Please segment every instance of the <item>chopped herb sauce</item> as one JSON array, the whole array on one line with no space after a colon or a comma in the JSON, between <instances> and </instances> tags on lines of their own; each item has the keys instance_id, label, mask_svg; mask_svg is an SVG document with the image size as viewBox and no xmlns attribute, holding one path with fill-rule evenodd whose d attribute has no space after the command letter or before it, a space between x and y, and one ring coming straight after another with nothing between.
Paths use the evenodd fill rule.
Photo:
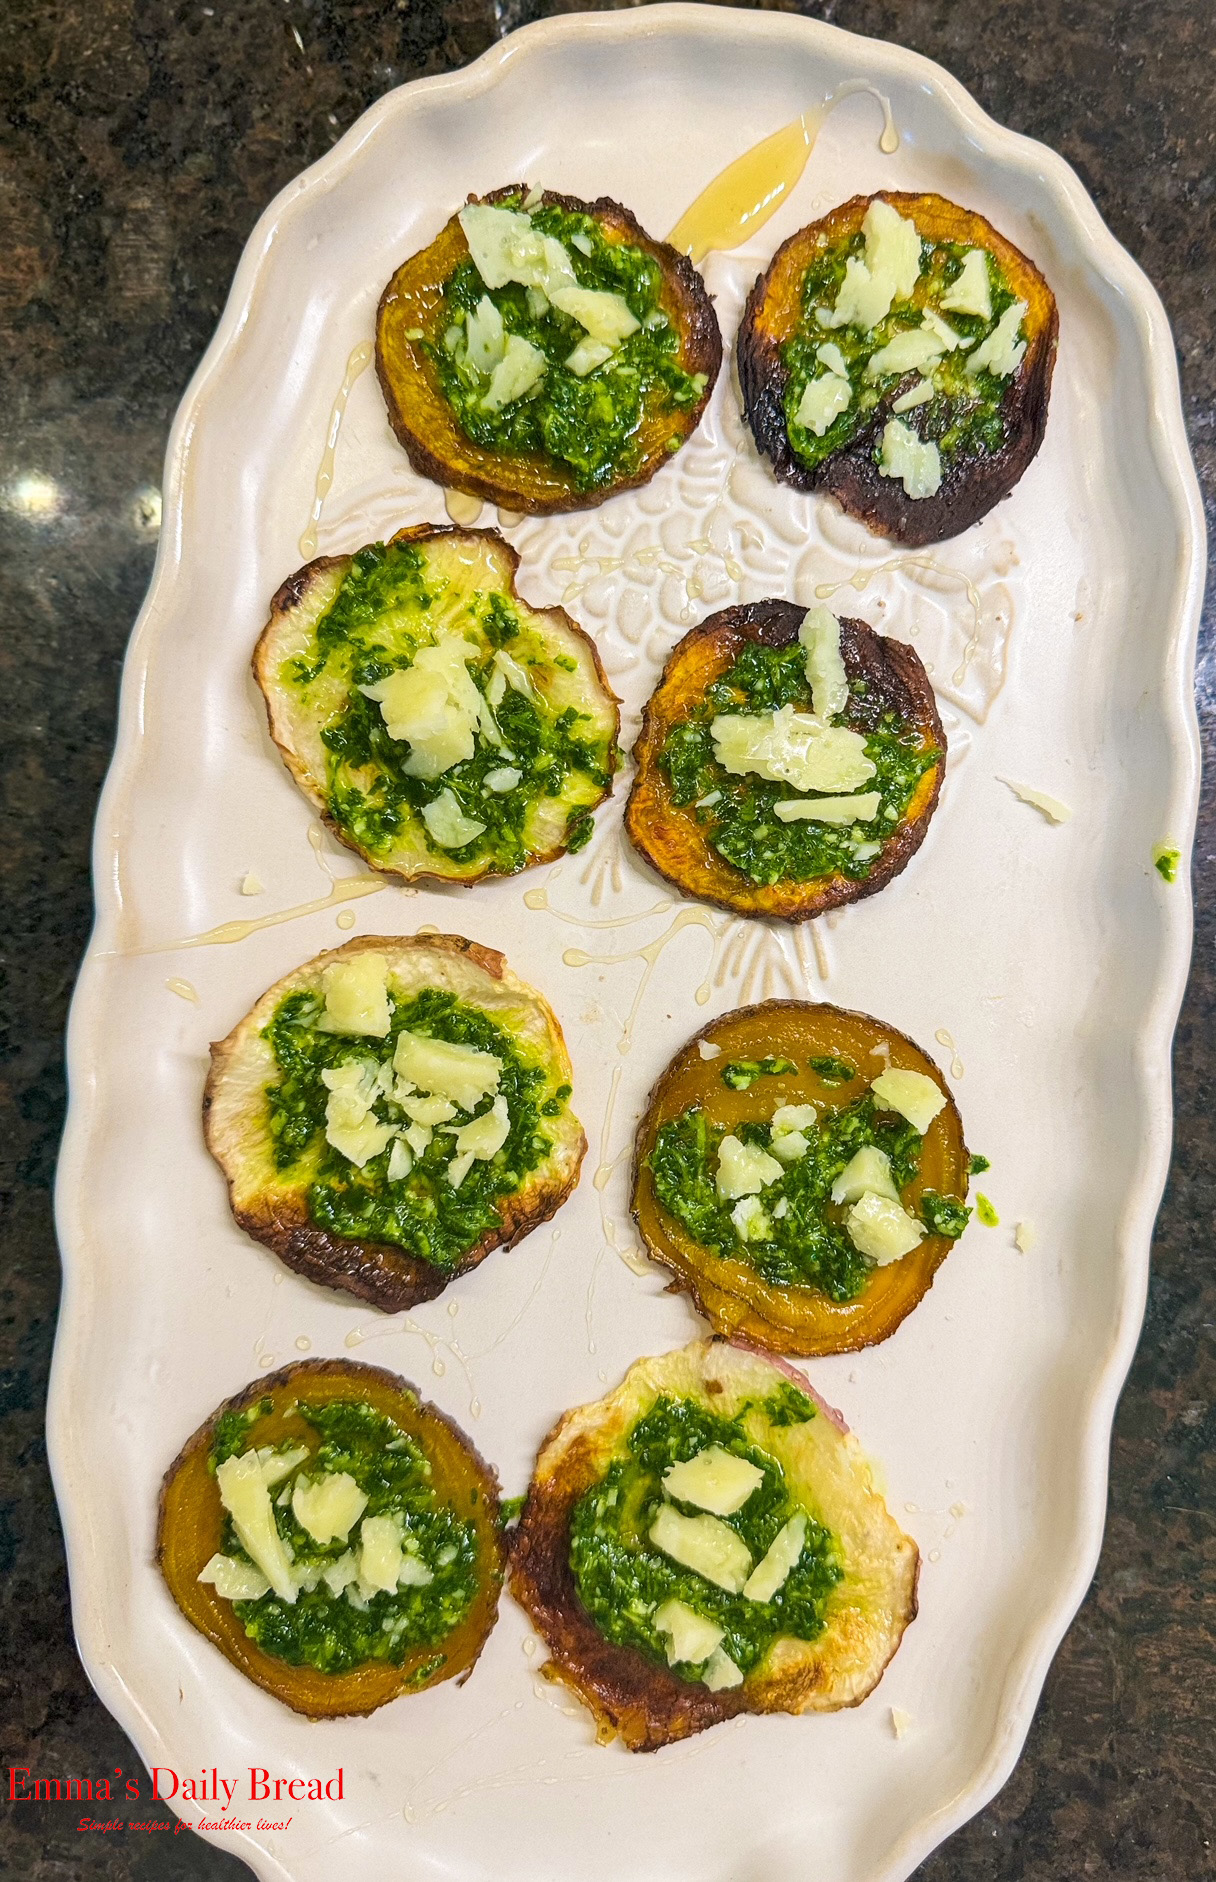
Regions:
<instances>
[{"instance_id":1,"label":"chopped herb sauce","mask_svg":"<svg viewBox=\"0 0 1216 1882\"><path fill-rule=\"evenodd\" d=\"M990 1228L999 1226L1000 1218L998 1213L990 1199L982 1193L977 1193L976 1200L976 1213L980 1222L985 1226Z\"/></svg>"},{"instance_id":2,"label":"chopped herb sauce","mask_svg":"<svg viewBox=\"0 0 1216 1882\"><path fill-rule=\"evenodd\" d=\"M386 1416L364 1402L339 1400L324 1404L297 1403L294 1409L317 1432L321 1443L310 1459L270 1492L276 1529L289 1551L300 1590L293 1605L271 1591L257 1599L233 1603L247 1635L274 1658L338 1675L373 1661L400 1663L418 1646L440 1645L466 1615L479 1586L480 1552L475 1528L443 1504L431 1484L431 1467L421 1447ZM425 1583L363 1593L354 1579L337 1595L321 1576L359 1546L359 1523L369 1515L395 1518L401 1533L403 1553L422 1565L432 1578ZM296 1520L290 1497L299 1474L314 1482L323 1472L350 1475L367 1497L366 1508L347 1536L322 1545ZM221 1553L247 1563L252 1560L240 1543L231 1518L225 1515ZM223 1419L210 1455L213 1468L245 1447L227 1448L231 1434ZM442 1665L442 1653L417 1671L419 1682ZM250 1416L230 1413L241 1421L248 1433Z\"/></svg>"},{"instance_id":3,"label":"chopped herb sauce","mask_svg":"<svg viewBox=\"0 0 1216 1882\"><path fill-rule=\"evenodd\" d=\"M774 1076L794 1072L798 1069L792 1060L769 1056L761 1060L748 1060L730 1061L721 1071L722 1082L730 1088L739 1091L745 1091L762 1076Z\"/></svg>"},{"instance_id":4,"label":"chopped herb sauce","mask_svg":"<svg viewBox=\"0 0 1216 1882\"><path fill-rule=\"evenodd\" d=\"M577 1501L571 1516L570 1565L581 1602L602 1633L616 1645L634 1648L667 1667L667 1636L654 1627L654 1612L672 1597L725 1630L721 1647L745 1674L757 1666L780 1636L813 1641L824 1631L828 1599L843 1573L835 1537L810 1516L801 1555L780 1590L766 1603L731 1594L671 1560L649 1542L649 1530L663 1500L661 1477L672 1464L689 1460L708 1445L716 1444L762 1469L764 1478L737 1513L723 1519L742 1539L758 1564L786 1522L802 1508L790 1493L780 1462L746 1437L743 1414L731 1422L715 1416L691 1401L661 1397L630 1431L624 1454L613 1461L604 1477ZM815 1414L811 1403L791 1386L760 1407L777 1423L801 1422ZM696 1681L704 1671L704 1663L677 1663L679 1676ZM695 1517L697 1507L676 1502L676 1508ZM799 1415L793 1418L789 1399L800 1400Z\"/></svg>"},{"instance_id":5,"label":"chopped herb sauce","mask_svg":"<svg viewBox=\"0 0 1216 1882\"><path fill-rule=\"evenodd\" d=\"M810 1058L809 1063L810 1068L822 1081L830 1086L837 1086L850 1082L858 1076L857 1068L841 1058L829 1055Z\"/></svg>"},{"instance_id":6,"label":"chopped herb sauce","mask_svg":"<svg viewBox=\"0 0 1216 1882\"><path fill-rule=\"evenodd\" d=\"M591 809L609 787L618 760L611 732L572 705L556 706L548 696L561 661L517 605L500 591L462 588L451 559L438 555L433 565L417 543L371 545L356 554L332 602L315 624L307 650L284 662L278 678L310 710L322 713L327 808L336 825L369 857L389 860L405 840L462 864L487 863L497 874L513 873L536 858L538 816L543 817L545 850L560 840L562 807L566 811L565 844L580 849L592 835ZM380 705L360 691L411 665L419 651L454 634L478 648L466 668L489 714L474 734L472 755L430 779L406 774L412 748L408 739L391 737ZM422 811L447 791L464 817L482 826L480 833L456 847L435 842ZM503 684L494 656L504 649L521 684ZM517 781L502 790L503 771L519 773Z\"/></svg>"},{"instance_id":7,"label":"chopped herb sauce","mask_svg":"<svg viewBox=\"0 0 1216 1882\"><path fill-rule=\"evenodd\" d=\"M320 993L299 991L286 996L263 1031L282 1075L265 1089L276 1167L281 1173L299 1169L313 1223L342 1238L391 1243L438 1267L448 1269L500 1220L495 1201L516 1191L551 1146L541 1124L542 1115L558 1115L570 1095L568 1085L549 1092L544 1071L524 1058L509 1034L480 1010L434 988L402 1001L390 988L391 1025L386 1039L355 1037L317 1029L325 1007ZM320 1073L356 1059L389 1064L402 1030L471 1046L502 1061L499 1086L470 1113L457 1108L453 1127L489 1110L496 1095L506 1099L511 1128L501 1149L487 1160L475 1160L457 1188L446 1179L454 1138L439 1126L402 1181L388 1182L389 1147L359 1168L328 1143L325 1133L328 1092ZM378 1121L408 1127L411 1120L389 1094L377 1096L373 1112Z\"/></svg>"},{"instance_id":8,"label":"chopped herb sauce","mask_svg":"<svg viewBox=\"0 0 1216 1882\"><path fill-rule=\"evenodd\" d=\"M530 211L533 228L563 243L580 287L622 295L641 327L618 344L607 360L581 378L564 365L586 334L580 323L531 290L513 282L489 291L470 256L460 263L443 288L447 323L439 344L425 343L443 391L464 433L481 448L510 455L541 455L558 464L579 491L599 490L636 470L640 457L639 434L644 423L670 413L674 421L697 404L705 387L704 375L689 375L679 364L680 334L662 308L662 274L658 262L639 246L608 240L595 217L546 204ZM546 371L533 390L496 411L484 409L489 380L469 359L464 334L468 317L487 294L501 315L506 335L518 335L546 356ZM684 437L675 423L668 448L678 449ZM500 207L520 210L521 198L509 198Z\"/></svg>"},{"instance_id":9,"label":"chopped herb sauce","mask_svg":"<svg viewBox=\"0 0 1216 1882\"><path fill-rule=\"evenodd\" d=\"M874 460L881 456L881 426L875 422L890 415L891 397L925 376L934 384L934 398L898 416L924 440L936 442L944 466L953 458L997 453L1008 440L1005 395L1014 379L983 370L971 376L966 370L966 355L991 333L1016 296L993 253L985 251L992 311L991 319L944 309L942 316L964 342L925 367L867 378L865 369L871 357L900 331L920 327L926 310L939 311L941 299L961 273L970 245L921 240L922 271L910 299L896 301L887 315L868 331L852 325L825 329L816 318L816 309L834 307L849 258L864 254L866 240L860 230L821 250L806 272L802 288L803 313L796 332L781 349L789 375L785 393L787 432L794 453L809 469L876 429ZM816 349L833 342L843 358L853 397L819 437L795 418L808 383L825 372Z\"/></svg>"},{"instance_id":10,"label":"chopped herb sauce","mask_svg":"<svg viewBox=\"0 0 1216 1882\"><path fill-rule=\"evenodd\" d=\"M969 1174L974 1175L986 1172L991 1168L990 1160L978 1153L971 1156L969 1164Z\"/></svg>"},{"instance_id":11,"label":"chopped herb sauce","mask_svg":"<svg viewBox=\"0 0 1216 1882\"><path fill-rule=\"evenodd\" d=\"M1166 883L1172 884L1176 881L1178 869L1182 854L1177 848L1158 846L1153 851L1153 865Z\"/></svg>"},{"instance_id":12,"label":"chopped herb sauce","mask_svg":"<svg viewBox=\"0 0 1216 1882\"><path fill-rule=\"evenodd\" d=\"M702 1248L751 1264L768 1283L815 1288L837 1303L855 1299L865 1290L875 1264L855 1248L843 1224L848 1207L830 1202L831 1185L860 1148L873 1145L889 1157L895 1185L903 1192L918 1176L923 1139L909 1122L880 1108L868 1093L845 1108L821 1116L818 1127L801 1127L808 1144L805 1154L784 1165L782 1174L759 1193L765 1220L764 1233L744 1239L731 1216L732 1203L719 1197L715 1184L719 1146L727 1130L711 1123L699 1106L662 1123L648 1159L658 1202ZM967 1224L966 1205L927 1190L922 1198L922 1217L931 1233L956 1238ZM774 1135L770 1124L758 1121L735 1124L733 1132L741 1141L769 1151Z\"/></svg>"},{"instance_id":13,"label":"chopped herb sauce","mask_svg":"<svg viewBox=\"0 0 1216 1882\"><path fill-rule=\"evenodd\" d=\"M731 775L717 759L710 728L713 718L724 713L762 714L790 705L810 713L812 700L804 647L796 640L784 648L750 643L686 716L668 732L659 759L677 806L691 806L708 842L729 863L756 884L809 881L836 874L862 881L904 818L920 780L942 754L916 727L853 688L845 711L829 722L864 734L866 755L877 769L862 794L879 793L879 807L873 819L844 827L805 820L784 823L775 816L774 804L798 796L791 786L751 774Z\"/></svg>"}]
</instances>

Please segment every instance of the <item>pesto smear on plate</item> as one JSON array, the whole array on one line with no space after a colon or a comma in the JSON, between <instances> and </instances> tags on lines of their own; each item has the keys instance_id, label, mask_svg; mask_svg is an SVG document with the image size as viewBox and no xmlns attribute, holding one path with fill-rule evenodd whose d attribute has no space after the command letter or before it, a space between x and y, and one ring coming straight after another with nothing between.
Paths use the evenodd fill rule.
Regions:
<instances>
[{"instance_id":1,"label":"pesto smear on plate","mask_svg":"<svg viewBox=\"0 0 1216 1882\"><path fill-rule=\"evenodd\" d=\"M572 1093L522 1053L508 1031L480 1009L434 987L406 996L395 990L383 956L368 951L324 969L322 991L299 990L284 997L264 1031L280 1074L265 1090L276 1168L305 1185L311 1221L340 1238L395 1244L436 1267L448 1270L500 1220L495 1201L517 1190L550 1150L544 1120L561 1115Z\"/></svg>"},{"instance_id":2,"label":"pesto smear on plate","mask_svg":"<svg viewBox=\"0 0 1216 1882\"><path fill-rule=\"evenodd\" d=\"M441 536L431 545L395 541L361 549L310 634L307 649L283 661L278 679L307 714L321 717L326 807L335 824L369 858L391 864L404 853L424 867L428 855L510 874L554 847L580 848L592 834L591 810L609 787L617 759L607 712L593 718L586 695L588 680L572 654L560 652L532 613L492 583L494 568Z\"/></svg>"},{"instance_id":3,"label":"pesto smear on plate","mask_svg":"<svg viewBox=\"0 0 1216 1882\"><path fill-rule=\"evenodd\" d=\"M840 623L827 607L808 610L798 639L783 647L750 642L687 716L667 733L659 758L676 806L691 807L709 845L753 883L807 882L837 874L862 881L906 816L920 780L942 755L921 730L872 696L864 680L848 681L840 655Z\"/></svg>"},{"instance_id":4,"label":"pesto smear on plate","mask_svg":"<svg viewBox=\"0 0 1216 1882\"><path fill-rule=\"evenodd\" d=\"M718 1417L692 1401L663 1396L633 1426L621 1455L573 1507L570 1534L570 1565L581 1603L606 1637L715 1690L737 1687L781 1636L813 1641L824 1631L828 1599L843 1572L836 1540L792 1495L779 1460L746 1435L746 1406L733 1421ZM806 1395L790 1384L756 1405L756 1410L777 1426L806 1422L817 1414Z\"/></svg>"},{"instance_id":5,"label":"pesto smear on plate","mask_svg":"<svg viewBox=\"0 0 1216 1882\"><path fill-rule=\"evenodd\" d=\"M520 195L496 204L469 204L458 215L471 252L444 284L446 326L437 345L426 345L445 395L466 435L480 447L505 454L542 454L560 465L581 492L602 488L637 468L641 426L695 407L705 389L705 375L689 375L679 364L680 334L662 305L663 274L657 261L640 246L609 239L595 217ZM683 432L673 427L669 449L678 449Z\"/></svg>"},{"instance_id":6,"label":"pesto smear on plate","mask_svg":"<svg viewBox=\"0 0 1216 1882\"><path fill-rule=\"evenodd\" d=\"M292 1409L314 1430L320 1443L250 1448L249 1428L274 1407L269 1398L243 1412L229 1412L219 1419L210 1457L225 1512L222 1545L198 1576L233 1604L248 1637L277 1659L339 1675L376 1660L399 1664L419 1646L441 1646L468 1611L479 1586L479 1548L475 1526L442 1504L431 1484L431 1467L421 1447L390 1418L366 1403L342 1398L328 1403L297 1403ZM444 1663L441 1650L414 1675L421 1683Z\"/></svg>"},{"instance_id":7,"label":"pesto smear on plate","mask_svg":"<svg viewBox=\"0 0 1216 1882\"><path fill-rule=\"evenodd\" d=\"M796 458L812 469L874 428L880 401L889 415L873 437L872 455L880 474L900 479L913 500L933 496L954 458L997 453L1009 439L1004 396L1026 352L1023 324L1028 305L1018 299L994 253L981 247L922 239L914 223L880 198L874 198L860 230L821 249L804 277L800 325L781 351L789 375L784 398L788 437Z\"/></svg>"},{"instance_id":8,"label":"pesto smear on plate","mask_svg":"<svg viewBox=\"0 0 1216 1882\"><path fill-rule=\"evenodd\" d=\"M927 1234L957 1239L971 1214L961 1201L925 1188L915 1205L906 1196L919 1175L925 1131L945 1100L934 1082L921 1074L887 1071L862 1095L834 1109L773 1099L769 1114L728 1128L713 1123L697 1105L662 1123L648 1158L657 1200L701 1247L750 1265L769 1283L814 1288L839 1304L859 1297L876 1270L914 1251ZM856 1070L832 1059L831 1064L858 1078Z\"/></svg>"}]
</instances>

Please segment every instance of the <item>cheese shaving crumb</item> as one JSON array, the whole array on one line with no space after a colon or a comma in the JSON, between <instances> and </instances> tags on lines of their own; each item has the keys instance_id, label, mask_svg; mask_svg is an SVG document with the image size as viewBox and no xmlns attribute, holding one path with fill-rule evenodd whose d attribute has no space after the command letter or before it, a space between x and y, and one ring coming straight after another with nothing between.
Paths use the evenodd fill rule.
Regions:
<instances>
[{"instance_id":1,"label":"cheese shaving crumb","mask_svg":"<svg viewBox=\"0 0 1216 1882\"><path fill-rule=\"evenodd\" d=\"M1039 810L1052 823L1061 824L1071 819L1073 812L1070 807L1054 796L1031 787L1019 784L1007 778L997 778L1021 801Z\"/></svg>"},{"instance_id":2,"label":"cheese shaving crumb","mask_svg":"<svg viewBox=\"0 0 1216 1882\"><path fill-rule=\"evenodd\" d=\"M890 1707L890 1719L893 1735L898 1739L903 1738L909 1731L914 1721L911 1714L897 1707Z\"/></svg>"},{"instance_id":3,"label":"cheese shaving crumb","mask_svg":"<svg viewBox=\"0 0 1216 1882\"><path fill-rule=\"evenodd\" d=\"M700 1058L704 1061L709 1061L721 1056L722 1051L721 1047L705 1039L699 1039L696 1044Z\"/></svg>"},{"instance_id":4,"label":"cheese shaving crumb","mask_svg":"<svg viewBox=\"0 0 1216 1882\"><path fill-rule=\"evenodd\" d=\"M1030 1221L1022 1221L1017 1223L1015 1230L1015 1245L1020 1252L1027 1253L1034 1247L1037 1241L1037 1232Z\"/></svg>"},{"instance_id":5,"label":"cheese shaving crumb","mask_svg":"<svg viewBox=\"0 0 1216 1882\"><path fill-rule=\"evenodd\" d=\"M253 872L248 872L241 881L240 892L243 896L254 896L264 892L264 886Z\"/></svg>"}]
</instances>

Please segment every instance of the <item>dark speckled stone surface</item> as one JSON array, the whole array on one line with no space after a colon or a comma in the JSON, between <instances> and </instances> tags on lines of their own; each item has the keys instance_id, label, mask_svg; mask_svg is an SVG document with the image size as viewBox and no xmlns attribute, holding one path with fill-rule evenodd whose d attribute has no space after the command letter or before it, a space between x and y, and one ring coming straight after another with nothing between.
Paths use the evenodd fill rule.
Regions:
<instances>
[{"instance_id":1,"label":"dark speckled stone surface","mask_svg":"<svg viewBox=\"0 0 1216 1882\"><path fill-rule=\"evenodd\" d=\"M92 0L4 0L0 23L0 560L3 984L0 1012L0 1206L4 1219L0 1375L0 1709L2 1761L58 1776L138 1770L135 1754L93 1695L75 1657L57 1520L47 1470L41 1418L59 1280L49 1192L64 1102L60 1030L91 915L87 852L95 799L109 756L122 650L152 568L163 445L173 410L213 328L244 241L267 200L390 86L469 61L501 33L550 9L527 0ZM1212 1377L1214 1169L1216 826L1208 793L1195 857L1198 945L1176 1050L1177 1151L1157 1230L1147 1323L1116 1423L1108 1530L1097 1579L1052 1668L1023 1759L1001 1795L922 1867L921 1882L1046 1882L1050 1879L1191 1882L1213 1875ZM1076 166L1109 224L1157 284L1175 326L1191 435L1210 511L1216 478L1216 244L1213 227L1216 91L1211 0L831 0L797 10L912 46L941 62L1001 121L1051 144ZM0 1874L30 1882L79 1877L166 1882L247 1874L241 1863L186 1834L79 1836L71 1806L4 1803L0 1813ZM1200 664L1200 707L1209 740L1216 722L1210 611Z\"/></svg>"}]
</instances>

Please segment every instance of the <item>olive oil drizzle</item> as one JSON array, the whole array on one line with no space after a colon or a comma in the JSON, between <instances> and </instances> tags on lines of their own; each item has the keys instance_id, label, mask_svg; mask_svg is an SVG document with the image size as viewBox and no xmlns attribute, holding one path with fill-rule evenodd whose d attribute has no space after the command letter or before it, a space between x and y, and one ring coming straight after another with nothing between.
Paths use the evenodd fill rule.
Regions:
<instances>
[{"instance_id":1,"label":"olive oil drizzle","mask_svg":"<svg viewBox=\"0 0 1216 1882\"><path fill-rule=\"evenodd\" d=\"M350 353L342 382L331 409L325 444L316 473L313 504L308 524L298 543L299 552L309 559L316 554L318 539L317 532L324 504L332 486L337 445L351 390L358 379L371 363L374 350L372 341L361 341Z\"/></svg>"},{"instance_id":2,"label":"olive oil drizzle","mask_svg":"<svg viewBox=\"0 0 1216 1882\"><path fill-rule=\"evenodd\" d=\"M878 145L883 154L894 154L900 142L889 99L866 80L845 80L824 100L743 153L714 178L677 221L667 240L697 265L712 251L733 250L753 235L782 206L800 180L826 117L838 103L861 92L874 97L883 109L883 129Z\"/></svg>"}]
</instances>

